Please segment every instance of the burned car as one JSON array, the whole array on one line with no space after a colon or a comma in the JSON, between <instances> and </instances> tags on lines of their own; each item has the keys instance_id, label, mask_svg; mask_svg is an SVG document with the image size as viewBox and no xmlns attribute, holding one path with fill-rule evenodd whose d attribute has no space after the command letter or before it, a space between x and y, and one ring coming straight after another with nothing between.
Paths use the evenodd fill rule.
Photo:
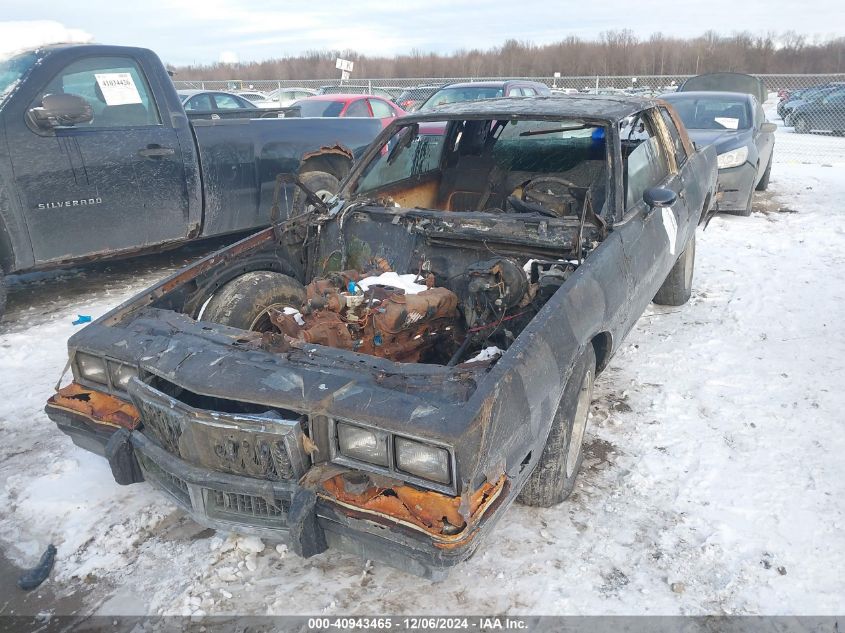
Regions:
<instances>
[{"instance_id":1,"label":"burned car","mask_svg":"<svg viewBox=\"0 0 845 633\"><path fill-rule=\"evenodd\" d=\"M202 524L283 541L303 557L334 547L435 579L472 554L514 500L549 507L570 495L579 469L593 383L651 300L677 306L690 298L697 226L709 210L715 193L716 161L713 148L694 149L671 107L662 102L616 97L533 98L461 103L395 120L369 147L333 199L325 202L283 176L278 179L271 227L191 265L96 320L68 341L73 381L50 398L45 411L77 444L106 455L117 483L151 482Z\"/></svg>"}]
</instances>

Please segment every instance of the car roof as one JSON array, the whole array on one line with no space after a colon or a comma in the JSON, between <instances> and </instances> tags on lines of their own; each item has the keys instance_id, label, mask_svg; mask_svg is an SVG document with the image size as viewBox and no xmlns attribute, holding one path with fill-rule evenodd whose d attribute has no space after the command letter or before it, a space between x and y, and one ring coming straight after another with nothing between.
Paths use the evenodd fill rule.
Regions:
<instances>
[{"instance_id":1,"label":"car roof","mask_svg":"<svg viewBox=\"0 0 845 633\"><path fill-rule=\"evenodd\" d=\"M490 81L466 82L450 83L442 86L442 88L465 88L469 87L488 88L499 88L512 83L520 83L534 85L546 85L535 81L516 79L512 79L508 80Z\"/></svg>"},{"instance_id":2,"label":"car roof","mask_svg":"<svg viewBox=\"0 0 845 633\"><path fill-rule=\"evenodd\" d=\"M733 98L739 100L744 100L748 101L755 98L753 95L746 93L723 91L689 91L687 92L672 92L660 95L660 98L668 101L675 100L681 100L687 97L702 98Z\"/></svg>"},{"instance_id":3,"label":"car roof","mask_svg":"<svg viewBox=\"0 0 845 633\"><path fill-rule=\"evenodd\" d=\"M474 118L524 116L597 119L612 122L616 122L658 103L653 99L626 95L622 96L598 95L573 95L569 96L555 95L488 99L453 103L403 117L403 121L437 121L444 117L455 118L462 116Z\"/></svg>"},{"instance_id":4,"label":"car roof","mask_svg":"<svg viewBox=\"0 0 845 633\"><path fill-rule=\"evenodd\" d=\"M378 95L359 93L337 93L333 94L313 95L299 100L302 101L349 101L364 98L374 98L382 100L387 100Z\"/></svg>"}]
</instances>

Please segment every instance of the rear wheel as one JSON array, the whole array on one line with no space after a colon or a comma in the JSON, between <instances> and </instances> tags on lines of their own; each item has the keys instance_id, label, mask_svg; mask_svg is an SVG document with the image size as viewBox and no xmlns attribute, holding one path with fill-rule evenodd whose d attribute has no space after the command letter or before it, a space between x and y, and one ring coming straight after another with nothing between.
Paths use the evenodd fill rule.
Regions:
<instances>
[{"instance_id":1,"label":"rear wheel","mask_svg":"<svg viewBox=\"0 0 845 633\"><path fill-rule=\"evenodd\" d=\"M299 178L302 183L317 195L321 200L325 201L333 197L339 190L340 183L336 177L328 173L319 171L313 171L300 174ZM305 212L310 211L312 207L305 198L304 192L298 191L295 206L296 210L292 215L298 215Z\"/></svg>"},{"instance_id":2,"label":"rear wheel","mask_svg":"<svg viewBox=\"0 0 845 633\"><path fill-rule=\"evenodd\" d=\"M685 304L690 299L695 259L695 237L694 233L687 246L676 262L652 301L658 305L678 306Z\"/></svg>"},{"instance_id":3,"label":"rear wheel","mask_svg":"<svg viewBox=\"0 0 845 633\"><path fill-rule=\"evenodd\" d=\"M281 310L287 307L299 309L305 301L305 290L299 282L287 275L270 271L255 271L240 276L224 285L212 298L207 305L202 315L202 320L253 331L269 331L273 329L268 313L270 309Z\"/></svg>"},{"instance_id":4,"label":"rear wheel","mask_svg":"<svg viewBox=\"0 0 845 633\"><path fill-rule=\"evenodd\" d=\"M801 134L808 134L811 130L808 120L803 116L798 115L794 117L793 123L795 132Z\"/></svg>"},{"instance_id":5,"label":"rear wheel","mask_svg":"<svg viewBox=\"0 0 845 633\"><path fill-rule=\"evenodd\" d=\"M521 503L531 506L549 507L565 500L572 492L583 457L583 442L592 396L596 364L595 351L590 343L576 362L559 404L542 454L534 469L519 494L518 499Z\"/></svg>"}]
</instances>

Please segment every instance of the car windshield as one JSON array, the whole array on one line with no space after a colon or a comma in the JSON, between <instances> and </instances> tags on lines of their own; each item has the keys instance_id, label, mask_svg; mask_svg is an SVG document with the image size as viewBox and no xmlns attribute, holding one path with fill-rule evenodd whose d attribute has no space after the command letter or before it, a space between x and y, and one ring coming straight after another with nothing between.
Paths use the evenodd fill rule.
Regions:
<instances>
[{"instance_id":1,"label":"car windshield","mask_svg":"<svg viewBox=\"0 0 845 633\"><path fill-rule=\"evenodd\" d=\"M429 98L418 110L427 110L442 105L451 103L494 98L503 96L503 88L499 87L448 87L438 91Z\"/></svg>"},{"instance_id":2,"label":"car windshield","mask_svg":"<svg viewBox=\"0 0 845 633\"><path fill-rule=\"evenodd\" d=\"M518 190L522 183L536 177L556 177L583 189L603 183L606 177L606 148L604 128L576 120L519 120L459 120L411 123L399 127L365 167L353 185L351 194L371 196L376 192L384 192L405 205L456 211L479 210L489 208L504 209L509 195ZM594 201L598 210L602 207L603 197Z\"/></svg>"},{"instance_id":3,"label":"car windshield","mask_svg":"<svg viewBox=\"0 0 845 633\"><path fill-rule=\"evenodd\" d=\"M747 101L741 98L706 96L683 96L683 93L674 93L668 100L676 109L687 129L723 130L736 130L747 129L751 127L751 118Z\"/></svg>"},{"instance_id":4,"label":"car windshield","mask_svg":"<svg viewBox=\"0 0 845 633\"><path fill-rule=\"evenodd\" d=\"M293 103L291 107L299 108L301 117L339 117L343 107L343 102L339 101L311 100L305 100L298 101Z\"/></svg>"},{"instance_id":5,"label":"car windshield","mask_svg":"<svg viewBox=\"0 0 845 633\"><path fill-rule=\"evenodd\" d=\"M12 93L22 78L32 67L37 59L36 52L29 52L24 54L6 59L0 60L0 108L4 104L6 100Z\"/></svg>"}]
</instances>

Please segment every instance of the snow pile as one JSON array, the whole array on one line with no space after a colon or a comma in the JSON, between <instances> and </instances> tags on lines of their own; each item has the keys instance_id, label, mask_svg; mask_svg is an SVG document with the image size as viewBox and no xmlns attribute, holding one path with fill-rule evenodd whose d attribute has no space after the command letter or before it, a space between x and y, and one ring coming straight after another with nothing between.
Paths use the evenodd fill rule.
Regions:
<instances>
[{"instance_id":1,"label":"snow pile","mask_svg":"<svg viewBox=\"0 0 845 633\"><path fill-rule=\"evenodd\" d=\"M500 356L505 352L496 346L490 346L481 350L474 356L466 361L464 362L475 362L491 360Z\"/></svg>"},{"instance_id":2,"label":"snow pile","mask_svg":"<svg viewBox=\"0 0 845 633\"><path fill-rule=\"evenodd\" d=\"M425 285L418 283L420 279L418 275L414 274L400 274L391 271L383 273L377 276L366 277L356 283L365 291L371 286L378 285L388 286L403 289L407 295L417 294L428 289Z\"/></svg>"},{"instance_id":3,"label":"snow pile","mask_svg":"<svg viewBox=\"0 0 845 633\"><path fill-rule=\"evenodd\" d=\"M48 20L36 20L34 21L0 21L0 59L9 57L21 51L50 44L63 43L87 43L92 41L92 36L83 30L76 28L69 28L56 21Z\"/></svg>"}]
</instances>

